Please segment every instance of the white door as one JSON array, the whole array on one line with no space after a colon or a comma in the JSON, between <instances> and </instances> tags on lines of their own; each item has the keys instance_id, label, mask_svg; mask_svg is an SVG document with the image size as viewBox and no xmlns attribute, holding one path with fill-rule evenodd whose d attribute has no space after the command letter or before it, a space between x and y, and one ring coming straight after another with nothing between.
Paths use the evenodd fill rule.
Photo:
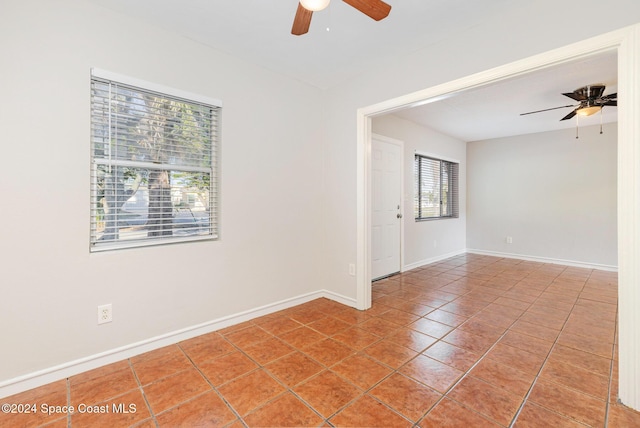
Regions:
<instances>
[{"instance_id":1,"label":"white door","mask_svg":"<svg viewBox=\"0 0 640 428\"><path fill-rule=\"evenodd\" d=\"M401 233L402 211L402 163L403 147L402 142L374 135L372 141L372 229L371 233L372 243L371 278L376 279L396 273L401 270Z\"/></svg>"}]
</instances>

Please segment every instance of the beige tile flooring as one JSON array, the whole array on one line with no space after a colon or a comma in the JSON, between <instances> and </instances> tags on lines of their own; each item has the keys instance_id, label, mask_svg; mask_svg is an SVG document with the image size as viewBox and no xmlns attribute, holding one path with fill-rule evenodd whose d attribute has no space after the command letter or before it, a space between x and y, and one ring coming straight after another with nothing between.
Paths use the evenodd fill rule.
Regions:
<instances>
[{"instance_id":1,"label":"beige tile flooring","mask_svg":"<svg viewBox=\"0 0 640 428\"><path fill-rule=\"evenodd\" d=\"M0 399L1 403L36 404L36 414L0 414L0 426L95 427L196 427L322 426L367 427L640 427L640 414L616 403L617 377L616 319L617 315L617 278L615 273L510 259L464 254L373 283L373 307L364 313L323 298L66 379L11 397ZM74 406L75 413L58 413L65 409L52 407L52 415L42 413L42 406Z\"/></svg>"}]
</instances>

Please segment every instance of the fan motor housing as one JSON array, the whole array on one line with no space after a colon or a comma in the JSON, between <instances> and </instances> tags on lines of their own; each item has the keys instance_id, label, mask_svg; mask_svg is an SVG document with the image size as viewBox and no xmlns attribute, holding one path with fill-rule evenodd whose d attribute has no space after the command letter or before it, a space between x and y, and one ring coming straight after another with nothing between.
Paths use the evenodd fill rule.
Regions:
<instances>
[{"instance_id":1,"label":"fan motor housing","mask_svg":"<svg viewBox=\"0 0 640 428\"><path fill-rule=\"evenodd\" d=\"M584 87L575 90L574 93L577 96L585 100L600 98L603 94L605 89L605 85L601 84L596 84L592 85L588 85Z\"/></svg>"}]
</instances>

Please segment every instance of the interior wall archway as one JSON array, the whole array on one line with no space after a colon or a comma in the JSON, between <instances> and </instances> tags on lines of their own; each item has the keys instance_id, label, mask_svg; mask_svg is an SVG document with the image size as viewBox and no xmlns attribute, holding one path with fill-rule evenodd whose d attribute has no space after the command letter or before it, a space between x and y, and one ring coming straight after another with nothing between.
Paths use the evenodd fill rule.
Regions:
<instances>
[{"instance_id":1,"label":"interior wall archway","mask_svg":"<svg viewBox=\"0 0 640 428\"><path fill-rule=\"evenodd\" d=\"M638 24L509 64L359 109L357 113L357 245L356 296L358 309L368 309L371 305L371 271L370 267L371 243L370 235L371 225L370 211L371 195L371 118L406 108L434 102L461 92L525 74L537 70L576 60L610 50L617 50L619 106L618 115L618 264L619 281L618 285L619 303L619 397L623 403L635 409L640 410L640 350L640 311L635 310L640 306L640 229L637 224L640 214L640 123L640 81L636 78L640 71L640 24Z\"/></svg>"}]
</instances>

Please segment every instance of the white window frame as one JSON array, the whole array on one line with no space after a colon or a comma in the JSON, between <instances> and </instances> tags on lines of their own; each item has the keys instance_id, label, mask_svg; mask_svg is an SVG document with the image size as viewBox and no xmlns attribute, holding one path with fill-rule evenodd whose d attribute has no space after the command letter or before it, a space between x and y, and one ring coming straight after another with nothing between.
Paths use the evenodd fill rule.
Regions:
<instances>
[{"instance_id":1,"label":"white window frame","mask_svg":"<svg viewBox=\"0 0 640 428\"><path fill-rule=\"evenodd\" d=\"M219 100L158 84L95 68L91 68L91 86L93 91L94 81L106 82L127 87L147 93L154 93L170 99L198 105L205 109L211 109L211 128L206 127L210 136L211 152L205 165L175 165L170 162L165 164L134 159L111 158L105 155L97 156L94 144L98 138L94 134L94 105L92 100L91 109L91 193L90 248L91 252L176 243L219 239L219 208L220 204L219 183L220 119L222 104ZM206 196L206 213L201 220L206 227L198 227L198 232L192 236L175 236L172 231L177 230L176 217L172 217L171 223L172 235L130 239L117 239L102 241L98 238L99 234L97 229L100 198L97 175L99 166L106 168L126 167L167 172L172 178L175 173L200 173L208 175L209 181ZM108 145L112 143L111 126L109 126ZM175 209L172 195L172 210ZM147 217L151 217L148 206Z\"/></svg>"}]
</instances>

